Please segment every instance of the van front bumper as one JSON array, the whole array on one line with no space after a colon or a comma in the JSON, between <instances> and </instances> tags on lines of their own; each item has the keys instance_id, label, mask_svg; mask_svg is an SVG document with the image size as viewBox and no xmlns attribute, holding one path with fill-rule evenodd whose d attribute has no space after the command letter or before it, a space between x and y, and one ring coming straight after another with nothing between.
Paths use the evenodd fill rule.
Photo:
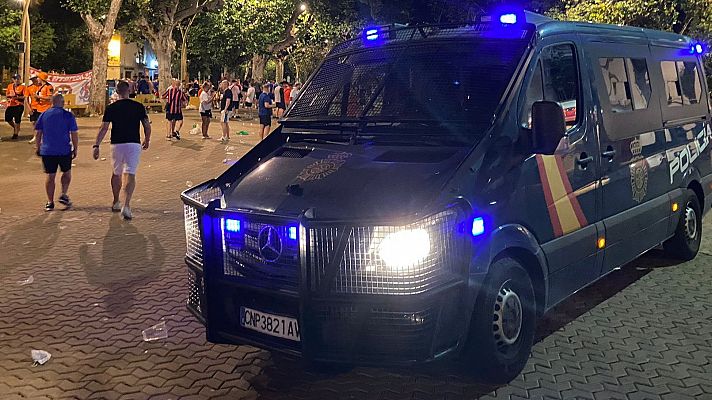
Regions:
<instances>
[{"instance_id":1,"label":"van front bumper","mask_svg":"<svg viewBox=\"0 0 712 400\"><path fill-rule=\"evenodd\" d=\"M188 306L204 324L207 320L207 337L210 342L228 344L247 344L296 356L313 361L367 365L376 364L406 365L433 360L456 352L464 342L466 329L469 323L470 307L462 300L470 297L464 293L467 289L465 283L454 283L423 294L408 296L372 296L368 295L328 297L309 297L301 300L297 293L278 293L225 280L211 286L209 305L209 315L207 319L193 307ZM266 313L298 319L300 328L300 342L272 336L242 327L240 323L240 307L246 307Z\"/></svg>"}]
</instances>

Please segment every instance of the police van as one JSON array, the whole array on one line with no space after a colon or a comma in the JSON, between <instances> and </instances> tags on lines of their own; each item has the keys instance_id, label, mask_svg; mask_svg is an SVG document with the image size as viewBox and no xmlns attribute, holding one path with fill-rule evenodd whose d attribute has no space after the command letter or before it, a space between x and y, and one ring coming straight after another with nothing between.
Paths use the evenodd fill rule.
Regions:
<instances>
[{"instance_id":1,"label":"police van","mask_svg":"<svg viewBox=\"0 0 712 400\"><path fill-rule=\"evenodd\" d=\"M669 256L685 261L695 257L700 245L703 215L710 207L712 176L710 108L702 60L705 46L681 35L637 28L555 21L527 12L511 11L483 17L467 25L373 27L357 38L336 46L312 75L276 130L219 177L184 192L187 263L190 273L189 309L205 324L209 342L249 344L298 356L315 362L359 364L411 364L459 355L472 371L493 382L507 382L519 374L530 355L537 319L562 300L649 250L661 246Z\"/></svg>"}]
</instances>

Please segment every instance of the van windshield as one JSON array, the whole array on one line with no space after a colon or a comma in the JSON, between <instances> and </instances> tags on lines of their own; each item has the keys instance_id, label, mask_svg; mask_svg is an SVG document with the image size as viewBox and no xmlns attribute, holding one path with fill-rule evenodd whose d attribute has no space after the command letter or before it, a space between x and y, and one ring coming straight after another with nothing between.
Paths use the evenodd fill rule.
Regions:
<instances>
[{"instance_id":1,"label":"van windshield","mask_svg":"<svg viewBox=\"0 0 712 400\"><path fill-rule=\"evenodd\" d=\"M518 39L471 39L454 42L433 42L403 46L373 48L360 52L328 58L309 83L285 116L287 121L303 121L308 120L331 121L404 122L408 121L431 122L443 124L462 123L478 126L489 126L495 111L528 45L528 40Z\"/></svg>"}]
</instances>

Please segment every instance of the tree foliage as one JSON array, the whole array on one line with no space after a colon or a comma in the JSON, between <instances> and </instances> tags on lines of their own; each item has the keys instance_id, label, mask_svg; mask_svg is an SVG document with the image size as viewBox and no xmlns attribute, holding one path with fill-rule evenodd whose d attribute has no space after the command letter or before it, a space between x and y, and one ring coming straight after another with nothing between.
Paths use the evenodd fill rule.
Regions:
<instances>
[{"instance_id":1,"label":"tree foliage","mask_svg":"<svg viewBox=\"0 0 712 400\"><path fill-rule=\"evenodd\" d=\"M17 68L18 64L18 54L16 50L16 44L20 39L20 24L22 16L22 11L17 5L10 2L0 0L0 65L12 68ZM32 40L31 53L31 59L33 66L43 66L48 56L54 52L57 40L53 26L45 21L35 8L32 8L30 14Z\"/></svg>"}]
</instances>

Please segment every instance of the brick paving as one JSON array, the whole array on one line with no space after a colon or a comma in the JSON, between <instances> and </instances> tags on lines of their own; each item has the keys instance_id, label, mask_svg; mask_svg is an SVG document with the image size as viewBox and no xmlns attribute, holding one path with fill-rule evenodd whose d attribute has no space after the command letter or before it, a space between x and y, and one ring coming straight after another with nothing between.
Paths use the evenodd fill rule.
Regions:
<instances>
[{"instance_id":1,"label":"brick paving","mask_svg":"<svg viewBox=\"0 0 712 400\"><path fill-rule=\"evenodd\" d=\"M256 124L233 122L233 132L244 128L252 134L236 137L228 146L189 135L184 128L184 141L169 143L163 140L163 119L154 114L155 135L151 148L143 154L133 206L135 219L129 224L110 212L109 161L92 161L90 148L99 122L94 118L79 119L81 141L70 194L76 206L71 211L44 212L43 176L39 162L26 142L8 142L9 126L0 126L0 274L0 399L143 398L390 399L712 399L712 234L705 235L702 252L694 262L674 265L651 254L616 272L557 307L540 326L536 345L525 371L509 385L494 388L477 384L455 364L436 364L406 369L357 368L316 371L300 362L248 346L215 345L205 342L204 329L185 311L187 273L182 260L185 247L179 191L225 170L224 159L236 159L255 143ZM143 342L141 330L163 321L168 325L168 339ZM32 367L30 349L48 350L53 358L43 366ZM17 283L31 276L34 281L26 286ZM214 123L211 135L217 138L219 126ZM189 129L196 118L191 116L185 126ZM704 228L712 233L709 220Z\"/></svg>"}]
</instances>

